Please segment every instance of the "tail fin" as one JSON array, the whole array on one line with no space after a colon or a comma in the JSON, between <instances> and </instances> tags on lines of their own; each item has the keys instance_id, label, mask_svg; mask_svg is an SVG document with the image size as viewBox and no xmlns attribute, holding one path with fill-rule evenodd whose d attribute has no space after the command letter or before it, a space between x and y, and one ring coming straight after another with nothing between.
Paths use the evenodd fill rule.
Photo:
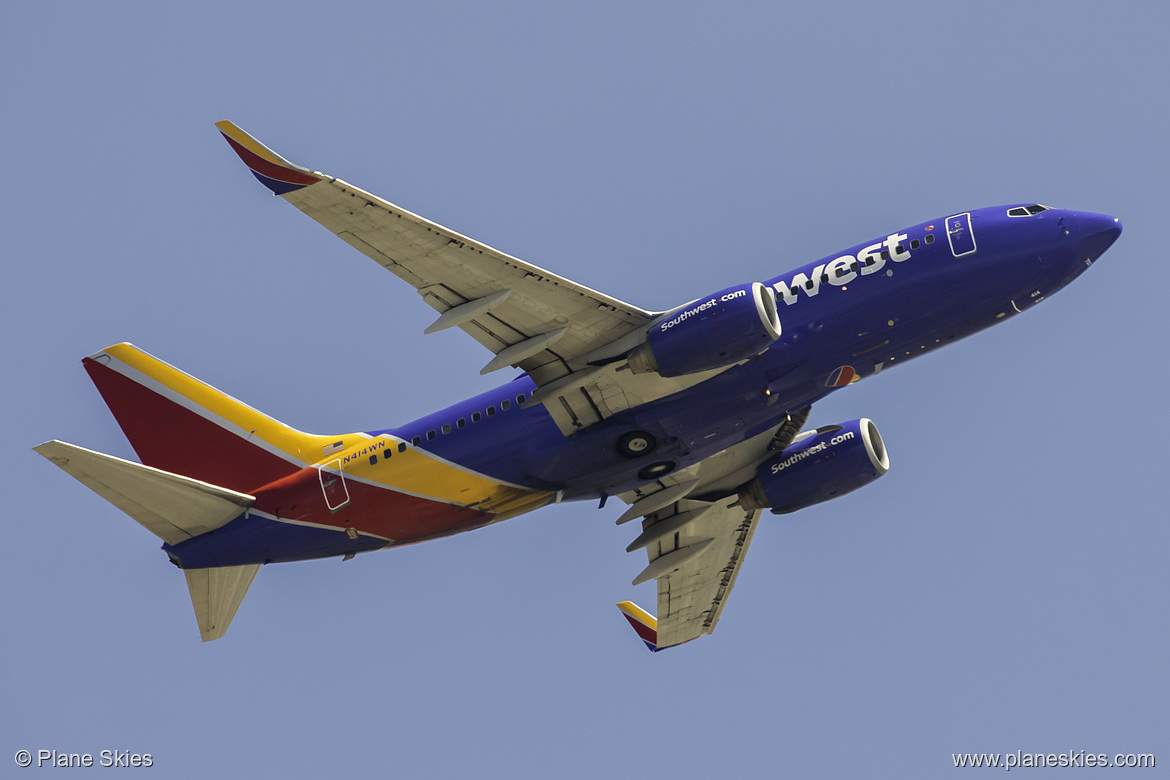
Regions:
<instances>
[{"instance_id":1,"label":"tail fin","mask_svg":"<svg viewBox=\"0 0 1170 780\"><path fill-rule=\"evenodd\" d=\"M34 449L131 517L168 544L173 545L222 527L249 509L255 499L251 496L58 441L49 441ZM203 641L223 637L259 568L257 564L184 571Z\"/></svg>"},{"instance_id":2,"label":"tail fin","mask_svg":"<svg viewBox=\"0 0 1170 780\"><path fill-rule=\"evenodd\" d=\"M657 643L657 621L655 617L629 600L617 604L631 626L651 652L657 652L661 649Z\"/></svg>"},{"instance_id":3,"label":"tail fin","mask_svg":"<svg viewBox=\"0 0 1170 780\"><path fill-rule=\"evenodd\" d=\"M347 444L346 437L315 436L297 431L125 342L83 359L83 365L143 463L237 491L249 491L290 474Z\"/></svg>"}]
</instances>

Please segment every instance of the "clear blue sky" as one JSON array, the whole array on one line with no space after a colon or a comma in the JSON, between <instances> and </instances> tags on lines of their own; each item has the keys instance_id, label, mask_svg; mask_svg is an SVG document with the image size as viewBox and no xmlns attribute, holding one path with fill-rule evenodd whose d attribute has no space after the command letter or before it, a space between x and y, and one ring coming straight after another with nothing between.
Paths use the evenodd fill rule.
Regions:
<instances>
[{"instance_id":1,"label":"clear blue sky","mask_svg":"<svg viewBox=\"0 0 1170 780\"><path fill-rule=\"evenodd\" d=\"M629 777L938 777L953 773L952 752L1151 752L1170 765L1166 471L1168 149L1165 3L586 3L15 3L0 9L3 272L2 473L0 775L9 776L16 749L151 752L156 776ZM761 526L716 635L664 654L647 654L612 605L628 596L652 606L652 586L628 586L645 561L623 551L631 532L612 523L621 508L563 505L458 537L341 561L273 565L262 570L225 640L201 645L184 583L147 532L30 450L53 437L128 458L134 455L79 364L81 356L126 339L302 430L327 433L397 425L490 386L483 349L459 332L422 336L433 314L408 287L266 192L246 171L212 125L229 118L282 153L520 257L646 308L665 308L730 284L764 278L906 225L974 207L1024 201L1117 214L1126 232L1098 266L1026 316L840 393L814 409L814 424L872 416L891 450L892 472L862 492Z\"/></svg>"}]
</instances>

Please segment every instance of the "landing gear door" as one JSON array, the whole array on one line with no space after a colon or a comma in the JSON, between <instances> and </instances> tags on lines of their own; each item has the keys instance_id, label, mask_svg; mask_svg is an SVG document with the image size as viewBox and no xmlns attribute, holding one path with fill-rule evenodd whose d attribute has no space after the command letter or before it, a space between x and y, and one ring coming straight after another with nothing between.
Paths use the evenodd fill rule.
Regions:
<instances>
[{"instance_id":1,"label":"landing gear door","mask_svg":"<svg viewBox=\"0 0 1170 780\"><path fill-rule=\"evenodd\" d=\"M947 218L946 225L948 239L952 253L956 258L975 253L977 248L972 230L970 213L961 213Z\"/></svg>"},{"instance_id":2,"label":"landing gear door","mask_svg":"<svg viewBox=\"0 0 1170 780\"><path fill-rule=\"evenodd\" d=\"M326 503L331 512L335 512L350 503L350 498L343 474L341 461L339 459L317 467L320 482Z\"/></svg>"}]
</instances>

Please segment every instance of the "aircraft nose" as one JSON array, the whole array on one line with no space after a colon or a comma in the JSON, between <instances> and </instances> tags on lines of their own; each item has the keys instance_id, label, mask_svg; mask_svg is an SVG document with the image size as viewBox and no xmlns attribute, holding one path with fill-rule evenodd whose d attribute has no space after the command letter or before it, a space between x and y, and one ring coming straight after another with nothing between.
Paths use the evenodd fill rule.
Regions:
<instances>
[{"instance_id":1,"label":"aircraft nose","mask_svg":"<svg viewBox=\"0 0 1170 780\"><path fill-rule=\"evenodd\" d=\"M1094 261L1115 242L1122 232L1122 225L1119 219L1110 215L1090 213L1078 213L1075 219L1075 238L1080 254L1084 254L1084 259Z\"/></svg>"}]
</instances>

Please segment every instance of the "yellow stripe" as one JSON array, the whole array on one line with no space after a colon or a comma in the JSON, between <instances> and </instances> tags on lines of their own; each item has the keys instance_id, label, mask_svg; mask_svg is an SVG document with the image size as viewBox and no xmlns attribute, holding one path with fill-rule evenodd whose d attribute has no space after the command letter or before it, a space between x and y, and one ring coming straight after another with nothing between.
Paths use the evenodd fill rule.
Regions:
<instances>
[{"instance_id":1,"label":"yellow stripe","mask_svg":"<svg viewBox=\"0 0 1170 780\"><path fill-rule=\"evenodd\" d=\"M271 162L288 168L307 172L307 170L289 162L271 150L229 121L225 120L216 123L216 127L235 141L259 156Z\"/></svg>"},{"instance_id":2,"label":"yellow stripe","mask_svg":"<svg viewBox=\"0 0 1170 780\"><path fill-rule=\"evenodd\" d=\"M233 425L249 432L281 451L306 463L315 463L323 459L323 448L341 440L346 449L365 440L361 433L332 436L307 434L278 421L271 417L127 343L121 343L105 349L105 353L156 381L176 393Z\"/></svg>"},{"instance_id":3,"label":"yellow stripe","mask_svg":"<svg viewBox=\"0 0 1170 780\"><path fill-rule=\"evenodd\" d=\"M655 617L631 601L626 601L616 604L623 612L646 625L657 632L657 621Z\"/></svg>"},{"instance_id":4,"label":"yellow stripe","mask_svg":"<svg viewBox=\"0 0 1170 780\"><path fill-rule=\"evenodd\" d=\"M477 507L502 516L512 516L546 505L554 497L551 493L504 485L492 479L459 469L437 460L426 452L410 447L402 452L397 451L398 439L380 436L367 440L345 452L330 456L330 460L341 459L343 472L380 484L408 492L437 498L444 501ZM391 455L387 460L382 454L391 450ZM377 458L374 463L369 462L371 457Z\"/></svg>"},{"instance_id":5,"label":"yellow stripe","mask_svg":"<svg viewBox=\"0 0 1170 780\"><path fill-rule=\"evenodd\" d=\"M492 479L456 468L412 447L401 453L396 450L399 440L391 437L371 437L366 434L316 435L296 430L127 343L107 347L106 354L156 381L183 398L307 465L341 462L343 471L389 487L451 503L475 506L504 518L523 513L547 504L553 498L551 493L503 485ZM340 441L343 447L327 456L323 449ZM388 460L381 456L387 448L394 452ZM378 456L375 464L368 462L371 455Z\"/></svg>"}]
</instances>

